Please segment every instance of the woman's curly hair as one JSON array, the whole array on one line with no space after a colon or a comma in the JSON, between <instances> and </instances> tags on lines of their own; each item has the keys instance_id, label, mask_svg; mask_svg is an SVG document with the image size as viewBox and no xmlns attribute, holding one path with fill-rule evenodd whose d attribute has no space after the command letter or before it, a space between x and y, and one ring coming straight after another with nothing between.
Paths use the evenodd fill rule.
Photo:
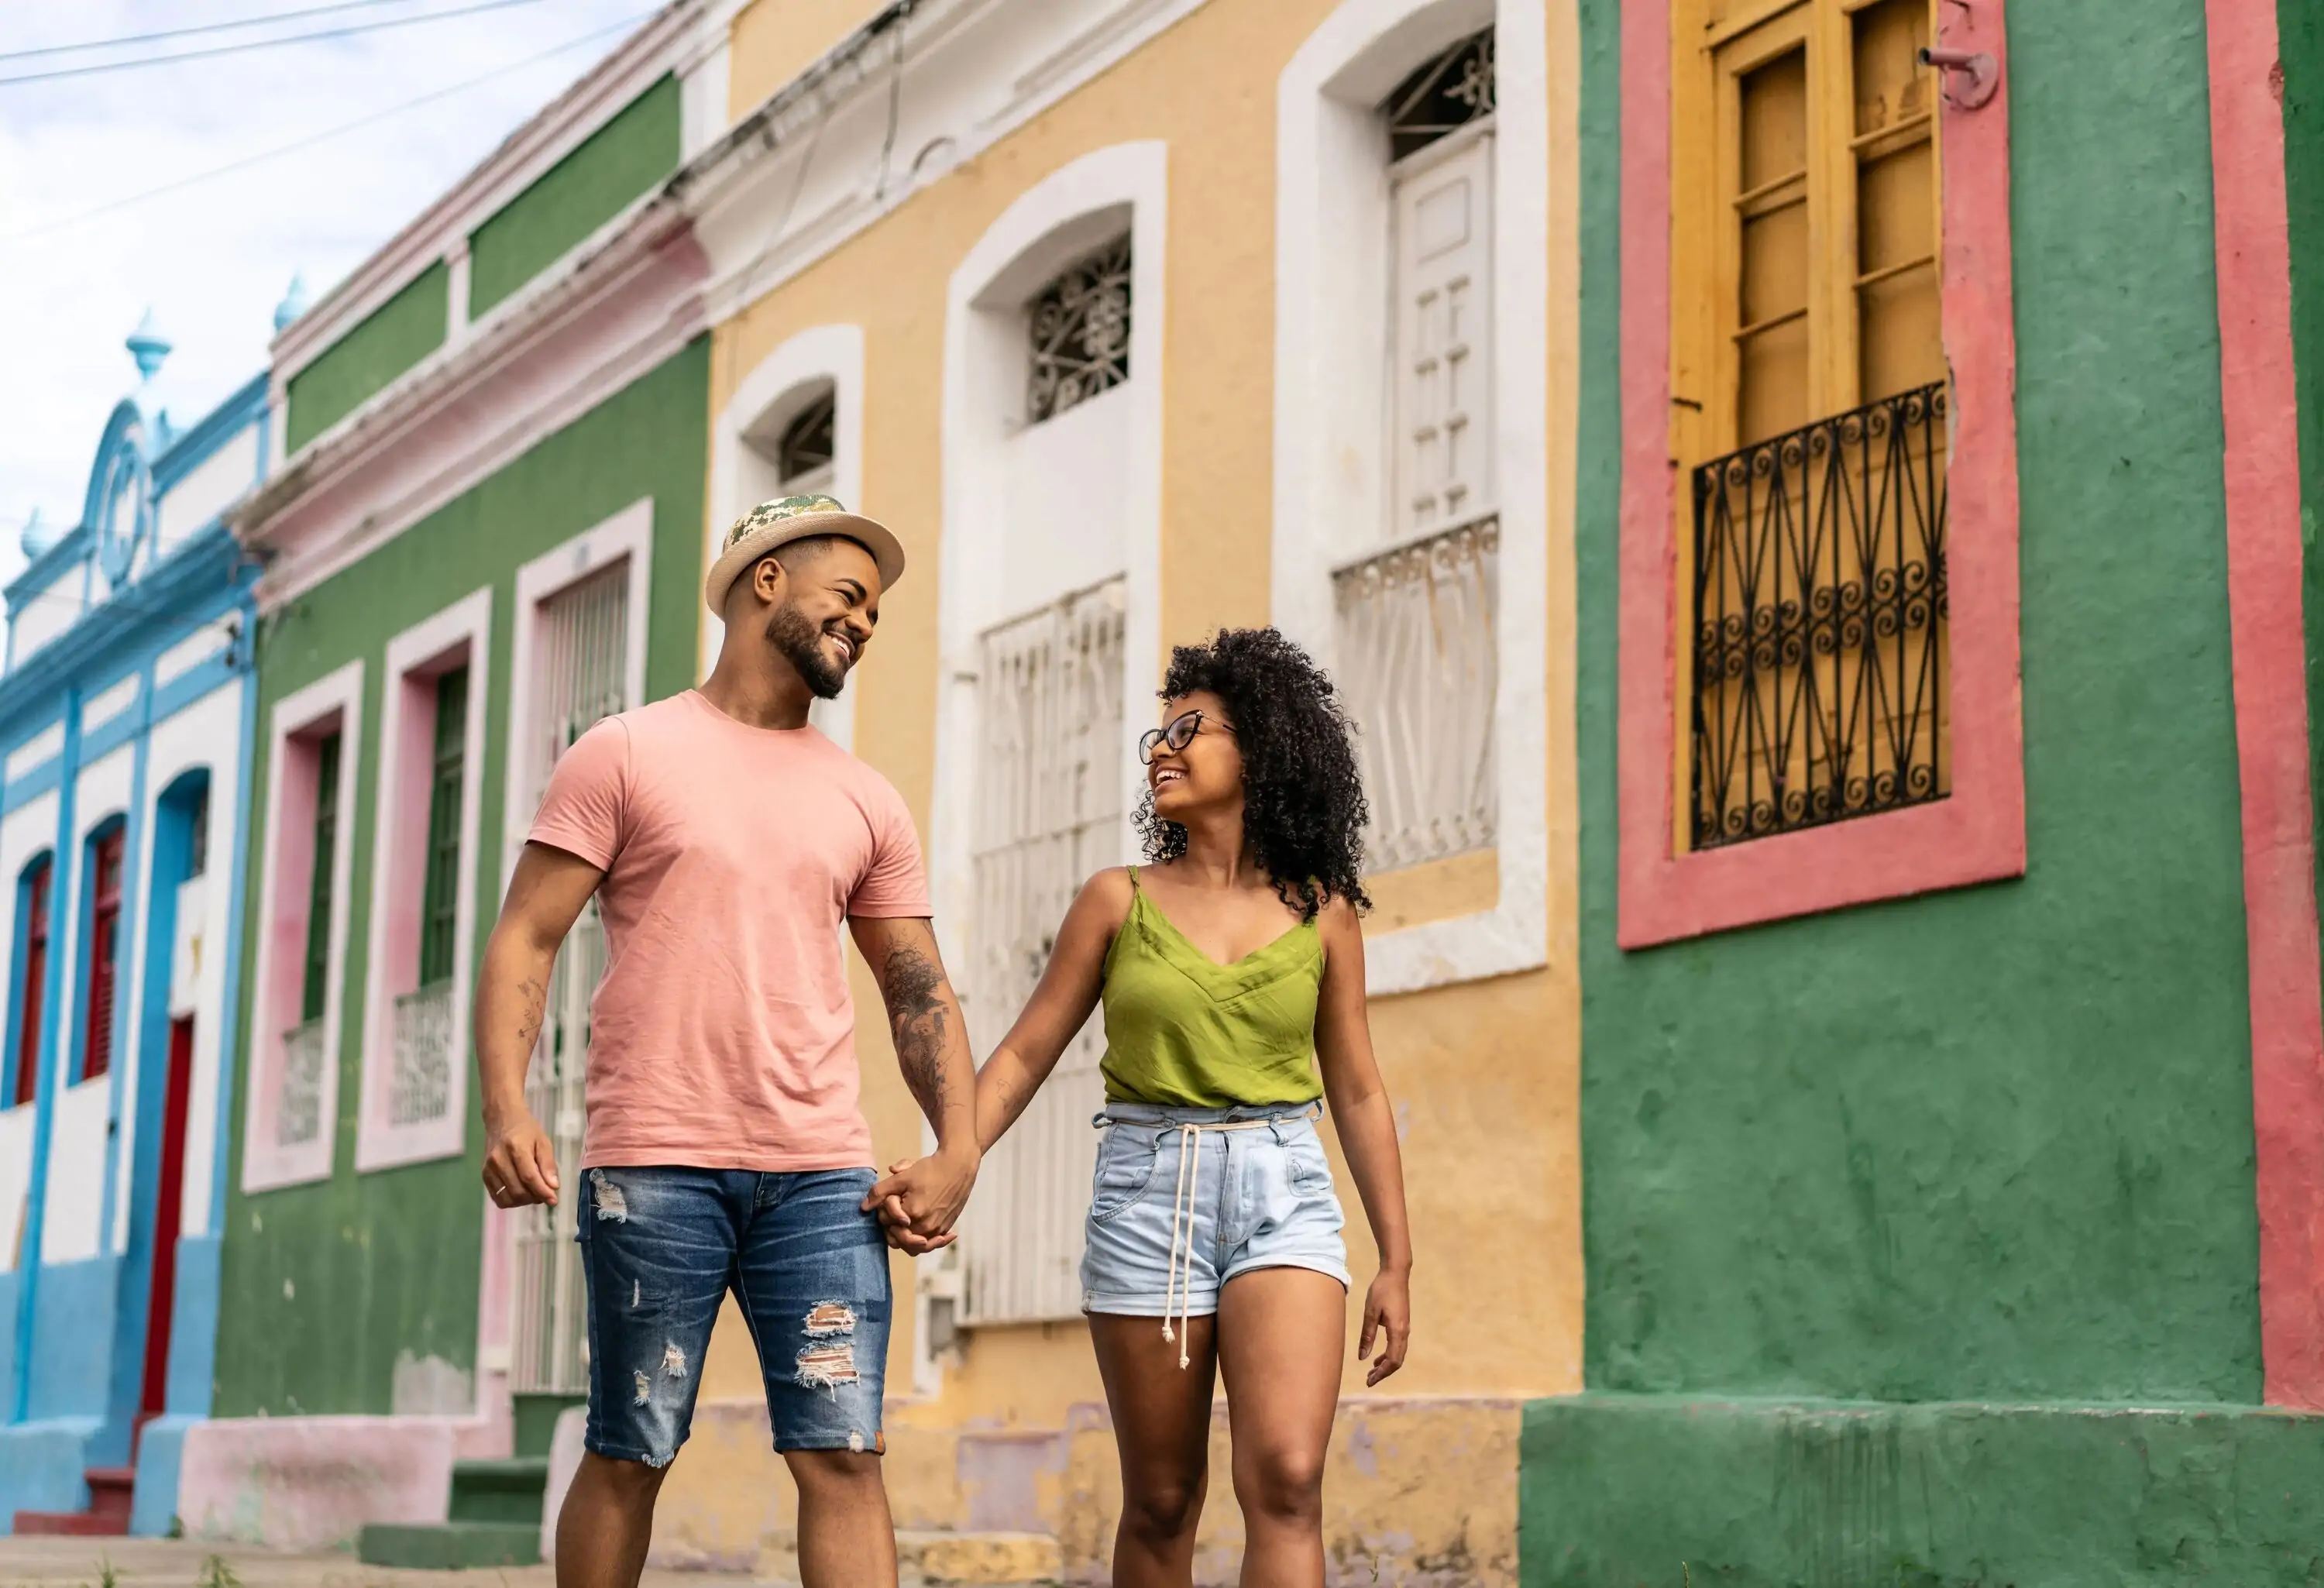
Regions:
<instances>
[{"instance_id":1,"label":"woman's curly hair","mask_svg":"<svg viewBox=\"0 0 2324 1588\"><path fill-rule=\"evenodd\" d=\"M1333 897L1344 898L1360 912L1371 904L1362 886L1362 836L1369 816L1352 743L1352 730L1331 679L1301 648L1273 628L1222 630L1205 645L1175 647L1160 696L1165 701L1204 690L1220 697L1231 717L1244 762L1245 834L1259 862L1285 903L1312 920ZM1186 828L1156 816L1149 789L1136 815L1148 861L1162 863L1186 853Z\"/></svg>"}]
</instances>

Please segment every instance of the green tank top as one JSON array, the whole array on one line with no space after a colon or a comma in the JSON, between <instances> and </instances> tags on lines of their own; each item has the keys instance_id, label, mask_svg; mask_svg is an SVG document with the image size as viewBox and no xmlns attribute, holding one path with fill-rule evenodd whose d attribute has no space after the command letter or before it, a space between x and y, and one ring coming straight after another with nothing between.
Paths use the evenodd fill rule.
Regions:
<instances>
[{"instance_id":1,"label":"green tank top","mask_svg":"<svg viewBox=\"0 0 2324 1588\"><path fill-rule=\"evenodd\" d=\"M1106 956L1102 997L1108 1048L1101 1065L1108 1101L1217 1109L1240 1104L1303 1104L1322 1095L1313 1060L1314 1027L1325 953L1314 921L1305 922L1234 964L1222 965L1191 943L1148 899L1131 867L1133 902Z\"/></svg>"}]
</instances>

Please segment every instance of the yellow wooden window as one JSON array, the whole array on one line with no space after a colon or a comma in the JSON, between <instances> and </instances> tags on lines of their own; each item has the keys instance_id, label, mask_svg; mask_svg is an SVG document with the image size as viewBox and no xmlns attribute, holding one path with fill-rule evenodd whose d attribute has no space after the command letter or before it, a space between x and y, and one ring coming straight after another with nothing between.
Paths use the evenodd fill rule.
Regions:
<instances>
[{"instance_id":1,"label":"yellow wooden window","mask_svg":"<svg viewBox=\"0 0 2324 1588\"><path fill-rule=\"evenodd\" d=\"M1674 835L1683 848L1729 843L1943 797L1950 786L1942 540L1946 374L1940 314L1941 217L1936 120L1938 75L1917 58L1932 36L1936 0L1676 0L1674 12L1673 439L1685 480L1682 598L1687 611L1678 742L1687 744Z\"/></svg>"}]
</instances>

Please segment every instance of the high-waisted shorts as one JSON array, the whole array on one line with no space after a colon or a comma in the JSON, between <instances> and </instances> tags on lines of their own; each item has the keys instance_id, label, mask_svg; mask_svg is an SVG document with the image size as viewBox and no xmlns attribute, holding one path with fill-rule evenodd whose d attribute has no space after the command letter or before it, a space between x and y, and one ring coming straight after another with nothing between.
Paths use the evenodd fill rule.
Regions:
<instances>
[{"instance_id":1,"label":"high-waisted shorts","mask_svg":"<svg viewBox=\"0 0 2324 1588\"><path fill-rule=\"evenodd\" d=\"M1240 1274L1268 1268L1299 1268L1323 1273L1348 1287L1342 1214L1311 1105L1195 1109L1110 1103L1094 1122L1102 1129L1081 1276L1084 1312L1162 1317L1215 1314L1220 1289Z\"/></svg>"}]
</instances>

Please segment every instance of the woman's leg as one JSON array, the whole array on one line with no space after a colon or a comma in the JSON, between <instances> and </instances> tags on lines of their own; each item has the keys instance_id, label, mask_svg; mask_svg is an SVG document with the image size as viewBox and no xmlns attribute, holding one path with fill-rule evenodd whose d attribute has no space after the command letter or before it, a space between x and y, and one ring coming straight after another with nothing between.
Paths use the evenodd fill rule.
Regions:
<instances>
[{"instance_id":1,"label":"woman's leg","mask_svg":"<svg viewBox=\"0 0 2324 1588\"><path fill-rule=\"evenodd\" d=\"M1181 1321L1191 1365L1179 1368L1179 1343L1165 1340L1159 1317L1092 1314L1089 1322L1115 1430L1122 1478L1122 1510L1116 1540L1112 1577L1114 1588L1187 1588L1191 1583L1194 1537L1205 1493L1209 1433L1215 1369L1213 1318L1201 1316Z\"/></svg>"},{"instance_id":2,"label":"woman's leg","mask_svg":"<svg viewBox=\"0 0 2324 1588\"><path fill-rule=\"evenodd\" d=\"M1221 1292L1216 1336L1232 1428L1232 1483L1245 1519L1246 1542L1240 1581L1244 1588L1319 1588L1325 1577L1322 1520L1322 1477L1345 1355L1347 1292L1334 1278L1305 1269L1279 1268L1249 1271L1230 1280Z\"/></svg>"}]
</instances>

